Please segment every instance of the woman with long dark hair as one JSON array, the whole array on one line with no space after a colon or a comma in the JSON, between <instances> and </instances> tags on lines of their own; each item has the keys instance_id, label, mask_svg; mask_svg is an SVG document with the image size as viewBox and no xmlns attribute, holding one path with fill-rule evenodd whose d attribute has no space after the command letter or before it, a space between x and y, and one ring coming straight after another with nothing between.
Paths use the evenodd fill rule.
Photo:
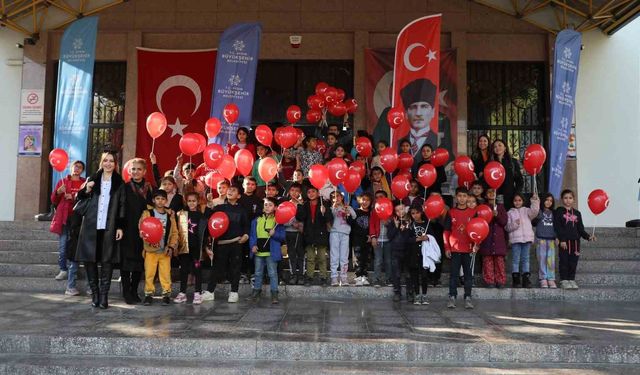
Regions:
<instances>
[{"instance_id":1,"label":"woman with long dark hair","mask_svg":"<svg viewBox=\"0 0 640 375\"><path fill-rule=\"evenodd\" d=\"M504 141L500 139L495 139L491 146L492 154L492 160L500 162L503 166L505 170L505 180L498 190L498 195L503 195L503 203L507 211L513 206L513 198L516 192L521 192L524 184L524 180L521 171L519 162L511 156L507 146Z\"/></svg>"},{"instance_id":2,"label":"woman with long dark hair","mask_svg":"<svg viewBox=\"0 0 640 375\"><path fill-rule=\"evenodd\" d=\"M119 242L123 236L125 213L126 208L124 182L121 176L117 171L116 154L110 150L102 153L99 170L89 178L77 195L78 201L74 209L77 213L83 217L78 240L78 245L75 260L84 264L90 289L92 294L92 307L108 308L108 296L113 270L113 265L120 262ZM98 273L98 264L102 265Z\"/></svg>"},{"instance_id":3,"label":"woman with long dark hair","mask_svg":"<svg viewBox=\"0 0 640 375\"><path fill-rule=\"evenodd\" d=\"M474 164L474 168L477 176L479 180L482 180L484 167L490 161L491 155L491 150L489 149L490 143L490 139L487 134L483 134L478 137L476 147L472 155L472 160Z\"/></svg>"}]
</instances>

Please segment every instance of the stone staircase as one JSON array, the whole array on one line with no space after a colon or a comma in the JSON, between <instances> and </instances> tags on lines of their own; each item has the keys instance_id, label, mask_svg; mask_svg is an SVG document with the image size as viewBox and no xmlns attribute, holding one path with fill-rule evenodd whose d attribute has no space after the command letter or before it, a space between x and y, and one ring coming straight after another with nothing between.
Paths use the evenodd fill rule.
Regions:
<instances>
[{"instance_id":1,"label":"stone staircase","mask_svg":"<svg viewBox=\"0 0 640 375\"><path fill-rule=\"evenodd\" d=\"M474 288L474 297L484 299L530 299L640 301L640 230L629 228L597 228L596 234L598 241L594 243L584 242L576 279L581 288L576 290L513 289L509 288L501 289ZM53 280L58 271L57 260L57 237L48 231L49 222L24 222L0 222L0 291L63 292L65 288L65 282ZM385 298L391 296L391 288L353 287L342 287L338 288L320 287L287 286L282 288L281 293L291 297L364 298ZM431 288L429 293L434 297L445 297L448 292L447 287ZM533 251L531 255L532 279L537 275L536 257ZM78 285L81 290L85 288L84 273L81 267ZM443 285L447 284L448 274L444 273L442 279ZM482 285L480 276L476 274L476 285ZM510 259L507 259L507 274L510 274ZM248 285L242 285L242 292L248 293ZM120 289L116 281L111 288ZM117 269L114 274L114 280L119 277Z\"/></svg>"}]
</instances>

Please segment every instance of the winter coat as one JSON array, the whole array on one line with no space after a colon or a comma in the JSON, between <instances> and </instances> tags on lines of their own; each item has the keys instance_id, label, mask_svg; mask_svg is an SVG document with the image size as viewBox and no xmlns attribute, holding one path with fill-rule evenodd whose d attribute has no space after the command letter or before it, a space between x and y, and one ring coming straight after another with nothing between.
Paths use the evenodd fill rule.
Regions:
<instances>
[{"instance_id":1,"label":"winter coat","mask_svg":"<svg viewBox=\"0 0 640 375\"><path fill-rule=\"evenodd\" d=\"M270 237L269 242L269 250L271 259L276 262L282 260L282 252L281 250L282 244L286 239L285 227L282 225L276 225L274 234ZM256 247L258 242L257 233L257 224L258 218L254 218L251 223L251 227L249 235L249 248L252 249L254 245ZM250 250L250 257L252 258L256 255Z\"/></svg>"},{"instance_id":2,"label":"winter coat","mask_svg":"<svg viewBox=\"0 0 640 375\"><path fill-rule=\"evenodd\" d=\"M58 182L50 197L52 204L56 206L55 214L50 225L50 232L60 235L62 234L62 230L73 210L77 193L86 179L82 177L76 181L71 180L71 176L67 176ZM66 192L72 194L73 199L69 200L64 198L64 194L58 194L57 190L64 184Z\"/></svg>"},{"instance_id":3,"label":"winter coat","mask_svg":"<svg viewBox=\"0 0 640 375\"><path fill-rule=\"evenodd\" d=\"M102 174L102 170L100 170L90 177L87 181L93 181L96 183L89 194L86 190L86 187L79 191L77 197L78 201L85 200L89 200L86 213L83 218L80 231L77 250L75 260L81 262L99 262L116 264L120 262L120 241L115 240L117 229L123 230L125 225L126 205L124 182L121 176L117 172L113 172L111 179L110 199L108 209L106 225L103 239L101 255L101 259L96 259L97 239L97 224Z\"/></svg>"},{"instance_id":4,"label":"winter coat","mask_svg":"<svg viewBox=\"0 0 640 375\"><path fill-rule=\"evenodd\" d=\"M167 221L165 227L163 230L163 234L165 246L164 249L160 249L156 244L155 246L143 240L144 246L144 252L153 253L164 252L168 247L173 251L169 254L172 256L177 255L178 247L178 242L179 236L175 218L175 214L171 214L167 213ZM145 210L140 218L140 223L146 218L153 217L154 209L148 209L150 210Z\"/></svg>"},{"instance_id":5,"label":"winter coat","mask_svg":"<svg viewBox=\"0 0 640 375\"><path fill-rule=\"evenodd\" d=\"M581 238L587 240L591 237L585 230L580 211L573 209L567 209L564 207L558 207L554 212L554 227L556 234L558 240L562 242L569 241L578 240Z\"/></svg>"},{"instance_id":6,"label":"winter coat","mask_svg":"<svg viewBox=\"0 0 640 375\"><path fill-rule=\"evenodd\" d=\"M507 237L505 232L505 228L508 222L508 215L503 204L498 204L496 208L498 215L494 216L489 226L489 234L485 240L480 245L479 253L482 255L501 256L506 256L507 252Z\"/></svg>"},{"instance_id":7,"label":"winter coat","mask_svg":"<svg viewBox=\"0 0 640 375\"><path fill-rule=\"evenodd\" d=\"M147 209L151 202L152 189L151 185L145 182L144 184L146 192L142 192L143 196L132 187L133 181L125 184L124 189L126 202L124 226L124 234L120 244L121 254L121 269L125 271L138 272L144 271L144 260L142 256L143 244L139 234L139 221L143 211Z\"/></svg>"},{"instance_id":8,"label":"winter coat","mask_svg":"<svg viewBox=\"0 0 640 375\"><path fill-rule=\"evenodd\" d=\"M539 210L539 199L531 198L531 207L511 208L508 212L508 221L506 229L509 233L509 242L513 244L516 243L522 243L533 242L534 238L534 233L531 221L537 217ZM520 220L520 224L517 224L516 220Z\"/></svg>"},{"instance_id":9,"label":"winter coat","mask_svg":"<svg viewBox=\"0 0 640 375\"><path fill-rule=\"evenodd\" d=\"M202 250L208 223L205 214L200 213L200 218L197 224L197 233L198 243L194 245L189 243L189 230L191 229L189 226L189 211L184 210L177 213L176 222L179 234L178 255L187 254L191 254L192 259L204 259ZM194 251L190 251L192 247Z\"/></svg>"},{"instance_id":10,"label":"winter coat","mask_svg":"<svg viewBox=\"0 0 640 375\"><path fill-rule=\"evenodd\" d=\"M521 191L524 184L524 180L520 168L519 162L515 159L505 156L500 162L503 166L505 170L505 179L503 183L498 189L497 193L503 195L504 199L504 204L507 209L513 207L513 198L515 193Z\"/></svg>"},{"instance_id":11,"label":"winter coat","mask_svg":"<svg viewBox=\"0 0 640 375\"><path fill-rule=\"evenodd\" d=\"M303 233L305 244L308 245L329 246L328 226L332 223L333 217L330 206L327 202L322 201L322 198L317 199L318 204L315 211L315 216L313 222L311 216L311 202L307 201L301 206L299 206L296 214L296 219L304 225L304 229ZM325 209L324 215L321 213L320 204L324 205Z\"/></svg>"},{"instance_id":12,"label":"winter coat","mask_svg":"<svg viewBox=\"0 0 640 375\"><path fill-rule=\"evenodd\" d=\"M415 234L413 230L409 227L402 229L396 226L395 222L392 219L386 224L388 236L390 243L391 250L394 252L406 253L411 246L415 243Z\"/></svg>"}]
</instances>

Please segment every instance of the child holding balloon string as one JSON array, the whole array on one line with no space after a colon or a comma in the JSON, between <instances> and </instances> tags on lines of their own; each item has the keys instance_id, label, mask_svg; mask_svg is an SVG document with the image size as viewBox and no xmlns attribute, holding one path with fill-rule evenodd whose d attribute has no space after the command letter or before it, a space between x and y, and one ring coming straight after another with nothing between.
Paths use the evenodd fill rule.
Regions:
<instances>
[{"instance_id":1,"label":"child holding balloon string","mask_svg":"<svg viewBox=\"0 0 640 375\"><path fill-rule=\"evenodd\" d=\"M421 205L411 205L410 212L413 223L409 226L414 232L415 242L412 242L405 258L405 262L409 271L410 277L409 276L410 283L407 284L407 288L413 287L414 301L414 305L428 305L427 293L428 283L431 278L430 274L435 271L437 262L440 262L441 251L435 239L435 233L433 228L427 219ZM434 250L436 253L431 255L431 268L425 268L425 261L424 257L428 255L423 252L428 249Z\"/></svg>"},{"instance_id":2,"label":"child holding balloon string","mask_svg":"<svg viewBox=\"0 0 640 375\"><path fill-rule=\"evenodd\" d=\"M344 197L341 192L334 191L330 193L330 199L332 203L331 210L333 215L333 219L329 235L330 253L331 281L331 286L348 285L347 273L348 269L349 243L349 236L351 232L351 225L356 216L354 209L350 206L345 204Z\"/></svg>"},{"instance_id":3,"label":"child holding balloon string","mask_svg":"<svg viewBox=\"0 0 640 375\"><path fill-rule=\"evenodd\" d=\"M411 217L408 213L408 208L401 201L396 200L393 205L394 216L386 224L387 233L390 244L391 252L391 277L394 293L393 301L398 303L401 299L401 280L403 268L405 268L405 261L407 249L415 242L415 235L413 231L410 227L412 222ZM406 298L409 303L413 303L415 298L414 291L411 278L406 278Z\"/></svg>"},{"instance_id":4,"label":"child holding balloon string","mask_svg":"<svg viewBox=\"0 0 640 375\"><path fill-rule=\"evenodd\" d=\"M533 222L535 225L535 243L539 266L539 280L541 288L549 288L553 289L557 288L555 275L556 261L557 243L553 220L555 204L553 195L545 192L542 196L542 206L537 217Z\"/></svg>"},{"instance_id":5,"label":"child holding balloon string","mask_svg":"<svg viewBox=\"0 0 640 375\"><path fill-rule=\"evenodd\" d=\"M505 232L505 228L508 221L508 216L505 208L503 204L496 202L497 193L495 188L488 188L485 193L485 197L487 204L491 210L491 218L488 222L489 226L489 234L485 240L481 243L479 252L482 257L482 270L483 280L487 288L500 288L504 287L506 283L505 260L507 252L507 242Z\"/></svg>"},{"instance_id":6,"label":"child holding balloon string","mask_svg":"<svg viewBox=\"0 0 640 375\"><path fill-rule=\"evenodd\" d=\"M515 193L513 197L513 206L508 212L508 222L505 228L509 235L509 240L511 244L512 258L512 271L513 287L518 287L521 285L525 288L531 288L530 273L530 249L534 239L532 220L536 218L538 214L540 205L540 201L536 193L531 198L531 207L524 206L524 196L519 193Z\"/></svg>"}]
</instances>

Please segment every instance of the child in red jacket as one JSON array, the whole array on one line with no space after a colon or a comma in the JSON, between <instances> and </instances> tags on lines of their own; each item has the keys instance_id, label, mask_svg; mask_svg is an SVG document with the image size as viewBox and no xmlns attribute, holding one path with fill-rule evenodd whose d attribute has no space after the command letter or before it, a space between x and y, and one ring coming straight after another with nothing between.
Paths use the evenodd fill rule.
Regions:
<instances>
[{"instance_id":1,"label":"child in red jacket","mask_svg":"<svg viewBox=\"0 0 640 375\"><path fill-rule=\"evenodd\" d=\"M456 189L456 207L451 209L448 214L445 224L444 239L446 256L451 259L451 265L449 289L449 297L448 308L455 308L456 304L458 280L460 266L462 265L464 273L464 297L466 309L473 309L473 305L471 301L472 283L471 264L471 253L477 251L477 246L474 247L467 234L466 225L475 216L475 210L467 208L467 201L468 193L467 189L461 187Z\"/></svg>"}]
</instances>

